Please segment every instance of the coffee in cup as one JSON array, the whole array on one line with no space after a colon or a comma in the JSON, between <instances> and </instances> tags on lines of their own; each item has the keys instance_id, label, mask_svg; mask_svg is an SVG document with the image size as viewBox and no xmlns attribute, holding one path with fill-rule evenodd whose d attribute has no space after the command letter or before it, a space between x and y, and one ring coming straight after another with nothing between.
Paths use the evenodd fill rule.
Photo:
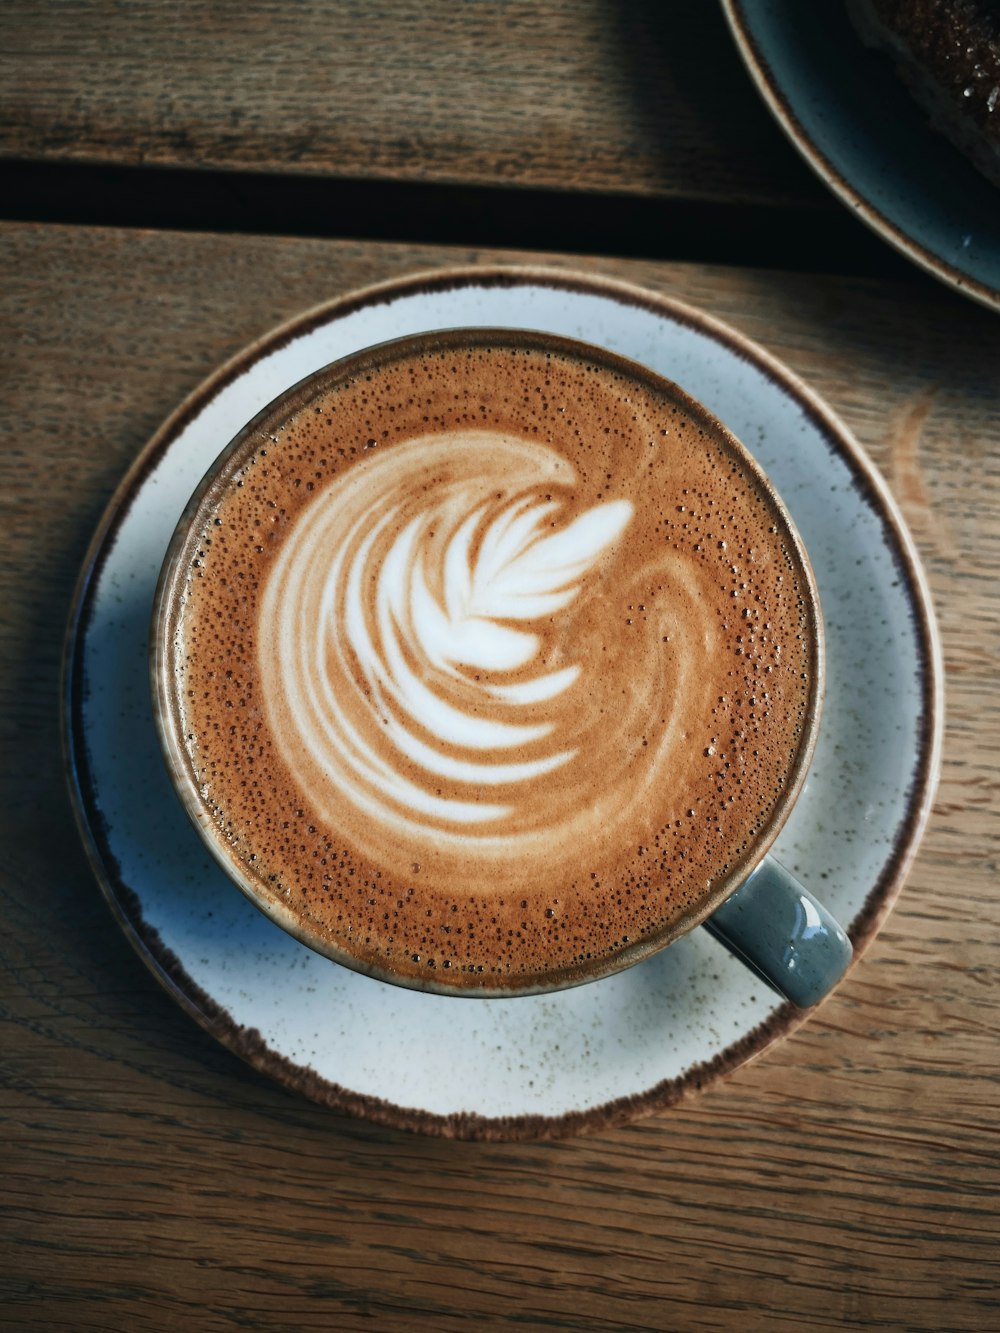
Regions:
<instances>
[{"instance_id":1,"label":"coffee in cup","mask_svg":"<svg viewBox=\"0 0 1000 1333\"><path fill-rule=\"evenodd\" d=\"M814 741L823 681L818 600L804 549L779 499L751 456L720 423L669 381L610 352L542 333L460 329L403 339L348 357L289 390L245 428L213 467L180 522L161 577L154 622L154 687L160 732L177 789L213 852L253 901L301 940L337 961L386 980L447 993L501 996L560 988L596 978L641 959L701 922L742 884L774 840L801 786Z\"/></svg>"}]
</instances>

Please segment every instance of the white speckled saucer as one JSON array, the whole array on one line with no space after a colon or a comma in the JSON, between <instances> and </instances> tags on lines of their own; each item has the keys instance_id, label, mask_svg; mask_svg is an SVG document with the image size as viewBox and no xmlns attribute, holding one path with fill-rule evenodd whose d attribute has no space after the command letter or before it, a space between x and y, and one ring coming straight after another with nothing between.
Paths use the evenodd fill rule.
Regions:
<instances>
[{"instance_id":1,"label":"white speckled saucer","mask_svg":"<svg viewBox=\"0 0 1000 1333\"><path fill-rule=\"evenodd\" d=\"M796 0L721 0L741 55L764 100L793 144L822 179L857 216L903 254L950 286L996 310L1000 310L1000 193L961 153L933 129L884 56L865 47L852 27L843 2L811 4Z\"/></svg>"},{"instance_id":2,"label":"white speckled saucer","mask_svg":"<svg viewBox=\"0 0 1000 1333\"><path fill-rule=\"evenodd\" d=\"M182 812L159 753L149 698L146 634L156 577L177 518L208 464L243 424L289 384L351 351L406 333L469 325L531 327L603 344L674 379L731 427L771 475L805 540L817 577L827 629L827 699L815 763L774 851L848 926L859 958L888 912L922 832L936 780L941 726L939 649L925 586L909 537L884 485L843 427L804 386L754 344L695 311L622 283L554 270L474 269L425 274L373 288L304 315L244 352L192 395L152 440L115 493L82 574L68 641L65 712L71 786L82 833L103 890L126 934L164 986L216 1037L279 1082L326 1104L394 1125L454 1136L502 1139L562 1135L658 1109L753 1056L799 1021L797 1012L782 1004L701 929L629 971L561 994L505 1000L457 999L399 989L346 970L303 947L260 914L225 877Z\"/></svg>"}]
</instances>

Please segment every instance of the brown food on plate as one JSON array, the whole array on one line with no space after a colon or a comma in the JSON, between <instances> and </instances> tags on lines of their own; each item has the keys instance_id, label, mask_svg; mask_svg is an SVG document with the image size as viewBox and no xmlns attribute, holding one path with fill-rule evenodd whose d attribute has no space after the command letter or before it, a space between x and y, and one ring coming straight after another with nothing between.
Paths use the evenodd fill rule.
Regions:
<instances>
[{"instance_id":1,"label":"brown food on plate","mask_svg":"<svg viewBox=\"0 0 1000 1333\"><path fill-rule=\"evenodd\" d=\"M1000 0L846 0L852 21L865 43L886 52L895 62L900 74L936 128L950 139L989 179L1000 186Z\"/></svg>"}]
</instances>

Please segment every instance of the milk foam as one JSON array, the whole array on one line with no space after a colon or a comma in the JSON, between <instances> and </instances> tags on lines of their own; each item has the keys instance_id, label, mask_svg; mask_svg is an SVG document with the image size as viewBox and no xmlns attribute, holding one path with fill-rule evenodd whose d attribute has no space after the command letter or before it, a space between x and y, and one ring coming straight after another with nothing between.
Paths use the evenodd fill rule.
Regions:
<instances>
[{"instance_id":1,"label":"milk foam","mask_svg":"<svg viewBox=\"0 0 1000 1333\"><path fill-rule=\"evenodd\" d=\"M410 440L382 454L374 452L321 494L297 523L271 573L261 607L262 624L271 627L261 665L265 696L280 722L274 731L289 763L300 767L303 751L311 757L318 782L310 797L321 807L329 802L324 786L394 831L471 839L487 825L491 837L517 813L517 803L483 798L482 788L522 786L521 800L530 800L530 785L575 758L576 748L561 748L558 725L538 709L568 691L586 687L586 672L597 664L575 661L546 668L545 643L553 622L584 594L588 576L622 537L634 511L627 498L594 505L567 519L565 513L575 479L565 460L549 447L478 429ZM459 793L442 797L436 789L443 780ZM551 498L557 485L566 499Z\"/></svg>"}]
</instances>

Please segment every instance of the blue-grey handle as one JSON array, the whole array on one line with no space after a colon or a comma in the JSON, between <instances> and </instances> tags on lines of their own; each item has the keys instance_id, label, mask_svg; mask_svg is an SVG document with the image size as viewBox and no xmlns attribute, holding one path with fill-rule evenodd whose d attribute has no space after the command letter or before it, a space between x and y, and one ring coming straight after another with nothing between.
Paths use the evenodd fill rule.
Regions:
<instances>
[{"instance_id":1,"label":"blue-grey handle","mask_svg":"<svg viewBox=\"0 0 1000 1333\"><path fill-rule=\"evenodd\" d=\"M779 863L768 855L745 883L703 924L714 936L772 988L803 1009L818 1003L844 975L854 953L849 939L831 914Z\"/></svg>"}]
</instances>

